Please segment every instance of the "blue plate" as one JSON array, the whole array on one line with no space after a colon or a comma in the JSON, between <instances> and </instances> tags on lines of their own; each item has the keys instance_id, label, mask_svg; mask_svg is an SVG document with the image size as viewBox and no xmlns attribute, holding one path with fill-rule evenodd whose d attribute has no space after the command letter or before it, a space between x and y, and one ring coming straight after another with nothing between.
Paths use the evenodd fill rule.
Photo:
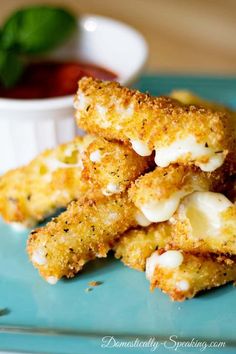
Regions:
<instances>
[{"instance_id":1,"label":"blue plate","mask_svg":"<svg viewBox=\"0 0 236 354\"><path fill-rule=\"evenodd\" d=\"M131 270L118 261L110 257L92 262L74 280L60 281L56 286L50 286L39 277L37 272L31 265L25 252L27 232L16 232L1 222L0 227L0 308L4 310L0 312L0 352L13 352L71 354L69 353L89 354L94 353L101 354L152 353L194 353L198 352L213 353L219 352L224 353L236 353L236 340L235 336L236 322L235 310L236 304L236 292L231 284L208 292L192 300L181 303L172 303L168 297L157 290L150 294L148 283L143 273ZM162 76L144 76L136 85L139 89L157 94L165 94L175 88L189 89L207 98L216 100L236 108L236 79L229 78ZM87 293L88 283L93 280L102 281L101 285ZM216 340L218 348L205 347Z\"/></svg>"}]
</instances>

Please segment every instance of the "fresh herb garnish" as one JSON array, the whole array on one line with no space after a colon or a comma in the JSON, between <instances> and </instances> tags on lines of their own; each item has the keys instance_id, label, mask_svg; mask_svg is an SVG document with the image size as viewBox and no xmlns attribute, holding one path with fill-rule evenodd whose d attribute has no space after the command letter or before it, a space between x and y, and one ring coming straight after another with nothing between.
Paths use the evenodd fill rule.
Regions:
<instances>
[{"instance_id":1,"label":"fresh herb garnish","mask_svg":"<svg viewBox=\"0 0 236 354\"><path fill-rule=\"evenodd\" d=\"M76 18L67 11L63 9L45 6L34 6L17 11L6 21L2 29L2 44L4 48L15 50L24 54L29 53L40 53L45 52L54 48L65 41L69 37L76 27Z\"/></svg>"},{"instance_id":2,"label":"fresh herb garnish","mask_svg":"<svg viewBox=\"0 0 236 354\"><path fill-rule=\"evenodd\" d=\"M23 71L24 63L29 56L45 53L57 47L66 41L76 29L76 18L69 12L64 9L50 6L34 6L19 10L14 13L8 18L0 31L0 82L6 87L13 86L19 79Z\"/></svg>"},{"instance_id":3,"label":"fresh herb garnish","mask_svg":"<svg viewBox=\"0 0 236 354\"><path fill-rule=\"evenodd\" d=\"M22 74L24 66L23 62L20 57L9 51L5 51L1 49L0 50L0 80L1 82L5 87L9 87L14 85L18 80Z\"/></svg>"}]
</instances>

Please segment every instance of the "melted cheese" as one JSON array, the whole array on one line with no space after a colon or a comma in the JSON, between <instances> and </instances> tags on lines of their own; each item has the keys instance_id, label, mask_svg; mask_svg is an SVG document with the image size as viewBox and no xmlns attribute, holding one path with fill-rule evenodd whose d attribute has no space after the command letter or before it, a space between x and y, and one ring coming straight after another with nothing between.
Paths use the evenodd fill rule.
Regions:
<instances>
[{"instance_id":1,"label":"melted cheese","mask_svg":"<svg viewBox=\"0 0 236 354\"><path fill-rule=\"evenodd\" d=\"M43 160L44 164L48 167L48 171L43 177L46 182L51 182L53 172L59 169L76 168L78 168L82 170L84 168L83 163L83 159L84 153L88 147L96 138L95 136L91 135L86 135L81 142L72 145L72 144L67 147L64 151L64 156L69 157L71 156L73 152L78 152L78 156L77 158L78 162L73 164L67 163L65 163L61 161L55 156L56 154L52 155L48 157Z\"/></svg>"},{"instance_id":2,"label":"melted cheese","mask_svg":"<svg viewBox=\"0 0 236 354\"><path fill-rule=\"evenodd\" d=\"M126 107L123 106L121 102L116 102L118 101L114 100L114 104L117 114L119 118L119 123L114 126L117 131L120 131L122 128L122 124L126 119L134 114L134 106L132 103Z\"/></svg>"},{"instance_id":3,"label":"melted cheese","mask_svg":"<svg viewBox=\"0 0 236 354\"><path fill-rule=\"evenodd\" d=\"M154 274L156 266L157 266L157 261L159 256L157 252L154 252L148 259L147 257L146 264L146 278L149 280L151 280Z\"/></svg>"},{"instance_id":4,"label":"melted cheese","mask_svg":"<svg viewBox=\"0 0 236 354\"><path fill-rule=\"evenodd\" d=\"M54 285L58 282L58 278L54 276L50 276L46 278L46 280L49 284Z\"/></svg>"},{"instance_id":5,"label":"melted cheese","mask_svg":"<svg viewBox=\"0 0 236 354\"><path fill-rule=\"evenodd\" d=\"M113 221L117 219L118 219L118 214L115 212L110 212L107 216L109 220Z\"/></svg>"},{"instance_id":6,"label":"melted cheese","mask_svg":"<svg viewBox=\"0 0 236 354\"><path fill-rule=\"evenodd\" d=\"M51 195L51 200L55 202L61 199L71 200L70 199L70 193L69 195L68 191L64 190L56 190L52 196Z\"/></svg>"},{"instance_id":7,"label":"melted cheese","mask_svg":"<svg viewBox=\"0 0 236 354\"><path fill-rule=\"evenodd\" d=\"M192 227L192 232L198 239L202 234L212 236L220 236L220 231L224 224L224 220L222 220L221 213L223 212L234 204L230 201L223 195L219 193L207 192L196 192L185 198L180 208L180 216L184 215L188 218Z\"/></svg>"},{"instance_id":8,"label":"melted cheese","mask_svg":"<svg viewBox=\"0 0 236 354\"><path fill-rule=\"evenodd\" d=\"M60 161L55 158L49 158L45 161L48 168L51 173L61 168L63 169L70 168L74 168L78 167L79 168L83 168L83 164L81 159L79 159L79 162L75 164L64 163Z\"/></svg>"},{"instance_id":9,"label":"melted cheese","mask_svg":"<svg viewBox=\"0 0 236 354\"><path fill-rule=\"evenodd\" d=\"M152 152L145 143L139 140L132 140L131 138L130 142L134 151L139 155L142 156L149 156L153 153Z\"/></svg>"},{"instance_id":10,"label":"melted cheese","mask_svg":"<svg viewBox=\"0 0 236 354\"><path fill-rule=\"evenodd\" d=\"M74 108L78 110L85 110L87 107L89 103L89 99L87 98L86 97L82 92L79 92L74 102Z\"/></svg>"},{"instance_id":11,"label":"melted cheese","mask_svg":"<svg viewBox=\"0 0 236 354\"><path fill-rule=\"evenodd\" d=\"M212 156L207 163L199 163L201 162L196 163L197 166L201 168L201 170L207 172L211 172L215 170L219 167L223 165L225 157L224 156L222 153L219 153Z\"/></svg>"},{"instance_id":12,"label":"melted cheese","mask_svg":"<svg viewBox=\"0 0 236 354\"><path fill-rule=\"evenodd\" d=\"M134 104L131 103L129 106L125 107L124 107L118 103L119 104L115 104L117 113L118 113L119 117L119 118L124 119L133 115L134 113Z\"/></svg>"},{"instance_id":13,"label":"melted cheese","mask_svg":"<svg viewBox=\"0 0 236 354\"><path fill-rule=\"evenodd\" d=\"M38 249L37 249L33 252L32 257L32 262L33 262L39 265L43 265L46 264L47 261L45 255L44 249L40 248Z\"/></svg>"},{"instance_id":14,"label":"melted cheese","mask_svg":"<svg viewBox=\"0 0 236 354\"><path fill-rule=\"evenodd\" d=\"M106 219L104 219L105 224L109 224L107 225L114 223L114 221L118 219L119 217L119 215L115 212L109 212L106 217Z\"/></svg>"},{"instance_id":15,"label":"melted cheese","mask_svg":"<svg viewBox=\"0 0 236 354\"><path fill-rule=\"evenodd\" d=\"M170 218L174 213L177 209L180 203L181 198L182 198L191 192L182 190L175 193L168 199L164 200L156 201L152 201L149 203L142 206L139 206L139 208L146 218L151 222L160 222L165 221L170 219Z\"/></svg>"},{"instance_id":16,"label":"melted cheese","mask_svg":"<svg viewBox=\"0 0 236 354\"><path fill-rule=\"evenodd\" d=\"M123 128L122 127L120 124L116 124L118 125L115 125L115 129L118 131L119 131Z\"/></svg>"},{"instance_id":17,"label":"melted cheese","mask_svg":"<svg viewBox=\"0 0 236 354\"><path fill-rule=\"evenodd\" d=\"M113 194L119 193L121 191L119 185L113 183L109 183L106 187L106 188L102 190L103 195L108 196L112 195Z\"/></svg>"},{"instance_id":18,"label":"melted cheese","mask_svg":"<svg viewBox=\"0 0 236 354\"><path fill-rule=\"evenodd\" d=\"M183 260L183 256L181 252L176 250L169 250L160 255L157 260L157 264L159 267L166 268L176 268L180 266L182 264Z\"/></svg>"},{"instance_id":19,"label":"melted cheese","mask_svg":"<svg viewBox=\"0 0 236 354\"><path fill-rule=\"evenodd\" d=\"M137 211L135 215L135 220L137 221L138 225L145 227L150 225L151 223L145 216L141 211Z\"/></svg>"},{"instance_id":20,"label":"melted cheese","mask_svg":"<svg viewBox=\"0 0 236 354\"><path fill-rule=\"evenodd\" d=\"M90 155L90 159L91 161L96 163L101 161L101 154L99 150L95 150L97 151L93 151Z\"/></svg>"},{"instance_id":21,"label":"melted cheese","mask_svg":"<svg viewBox=\"0 0 236 354\"><path fill-rule=\"evenodd\" d=\"M217 153L211 148L197 142L194 136L191 135L185 139L179 140L166 147L158 148L157 146L155 149L155 162L158 166L163 167L167 167L171 163L173 163L186 156L191 156L187 159L192 160L206 160L206 162L200 162L196 161L196 165L200 167L204 171L209 172L213 171L222 165L224 161L224 157L223 153Z\"/></svg>"},{"instance_id":22,"label":"melted cheese","mask_svg":"<svg viewBox=\"0 0 236 354\"><path fill-rule=\"evenodd\" d=\"M82 140L77 142L74 144L69 144L67 148L65 148L64 152L64 156L69 157L71 156L73 152L77 150L79 152L77 153L83 154L91 143L97 138L94 135L88 134L84 136Z\"/></svg>"},{"instance_id":23,"label":"melted cheese","mask_svg":"<svg viewBox=\"0 0 236 354\"><path fill-rule=\"evenodd\" d=\"M181 280L176 283L176 288L181 291L188 291L190 287L190 285L188 281L186 280Z\"/></svg>"},{"instance_id":24,"label":"melted cheese","mask_svg":"<svg viewBox=\"0 0 236 354\"><path fill-rule=\"evenodd\" d=\"M160 255L159 256L157 252L155 252L147 259L146 264L146 275L147 279L151 280L154 274L156 267L167 268L178 268L182 263L184 259L182 254L180 251L174 250L169 250Z\"/></svg>"},{"instance_id":25,"label":"melted cheese","mask_svg":"<svg viewBox=\"0 0 236 354\"><path fill-rule=\"evenodd\" d=\"M97 104L96 107L96 109L100 117L99 116L100 120L100 121L99 125L103 128L105 128L105 129L111 126L111 122L107 120L107 110L108 112L107 108Z\"/></svg>"}]
</instances>

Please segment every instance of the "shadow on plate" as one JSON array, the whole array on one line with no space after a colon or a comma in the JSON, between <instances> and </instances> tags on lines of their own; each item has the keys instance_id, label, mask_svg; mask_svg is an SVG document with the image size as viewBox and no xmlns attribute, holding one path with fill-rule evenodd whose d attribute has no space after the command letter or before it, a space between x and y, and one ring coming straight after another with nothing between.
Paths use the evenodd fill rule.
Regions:
<instances>
[{"instance_id":1,"label":"shadow on plate","mask_svg":"<svg viewBox=\"0 0 236 354\"><path fill-rule=\"evenodd\" d=\"M94 278L105 274L106 273L110 273L116 270L118 265L119 261L114 259L112 252L110 252L107 257L108 258L96 259L94 260L89 262L83 267L82 271L78 273L75 277L70 279L63 278L60 280L66 283L69 283L77 281L79 279L83 280L82 279L86 280L87 279L91 279L91 275Z\"/></svg>"},{"instance_id":2,"label":"shadow on plate","mask_svg":"<svg viewBox=\"0 0 236 354\"><path fill-rule=\"evenodd\" d=\"M224 296L227 294L233 292L231 291L235 291L235 288L231 282L230 284L226 284L219 287L216 287L209 290L205 290L198 293L195 297L196 299L201 300L209 300L209 298L213 298L212 299Z\"/></svg>"}]
</instances>

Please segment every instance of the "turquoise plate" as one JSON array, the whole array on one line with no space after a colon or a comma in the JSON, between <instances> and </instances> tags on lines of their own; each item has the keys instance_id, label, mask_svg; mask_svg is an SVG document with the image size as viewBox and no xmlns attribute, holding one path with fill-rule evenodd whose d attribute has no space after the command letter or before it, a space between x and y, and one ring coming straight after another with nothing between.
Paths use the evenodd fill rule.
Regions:
<instances>
[{"instance_id":1,"label":"turquoise plate","mask_svg":"<svg viewBox=\"0 0 236 354\"><path fill-rule=\"evenodd\" d=\"M192 300L181 303L172 303L168 297L157 290L150 294L149 285L142 273L130 269L111 257L91 262L78 277L68 281L62 281L51 287L39 277L37 271L31 266L25 251L27 232L14 232L9 226L0 223L0 308L4 310L0 312L0 352L75 354L101 354L152 353L193 353L197 352L214 353L236 353L236 318L235 314L236 300L236 292L231 284L208 292ZM155 94L165 94L174 88L189 89L209 99L215 99L232 107L236 107L236 79L229 78L162 76L144 76L136 86L143 91L147 90ZM86 293L88 282L93 280L102 281L101 285ZM218 348L204 347L214 341Z\"/></svg>"}]
</instances>

